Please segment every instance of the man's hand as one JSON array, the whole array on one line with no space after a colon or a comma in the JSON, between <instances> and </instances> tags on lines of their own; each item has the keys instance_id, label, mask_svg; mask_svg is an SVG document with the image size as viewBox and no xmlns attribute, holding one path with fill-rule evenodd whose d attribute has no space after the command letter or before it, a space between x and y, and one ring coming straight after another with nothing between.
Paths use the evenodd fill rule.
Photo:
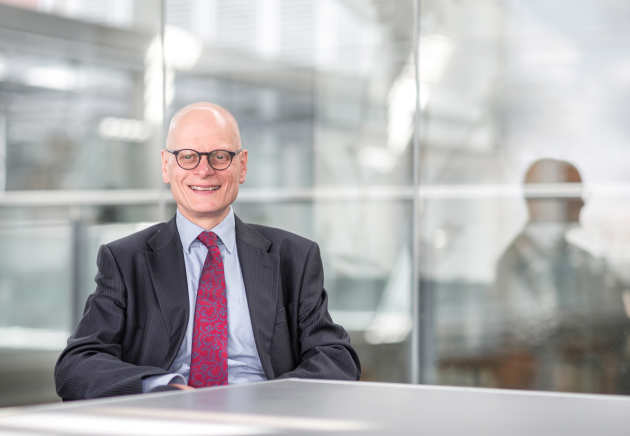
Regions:
<instances>
[{"instance_id":1,"label":"man's hand","mask_svg":"<svg viewBox=\"0 0 630 436\"><path fill-rule=\"evenodd\" d=\"M174 383L169 384L169 385L181 390L194 390L195 388L191 386L175 383Z\"/></svg>"}]
</instances>

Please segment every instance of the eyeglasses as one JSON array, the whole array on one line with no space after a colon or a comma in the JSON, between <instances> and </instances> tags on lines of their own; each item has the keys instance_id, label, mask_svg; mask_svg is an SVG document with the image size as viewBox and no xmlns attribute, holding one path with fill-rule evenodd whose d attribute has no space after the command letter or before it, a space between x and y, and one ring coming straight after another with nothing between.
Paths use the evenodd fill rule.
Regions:
<instances>
[{"instance_id":1,"label":"eyeglasses","mask_svg":"<svg viewBox=\"0 0 630 436\"><path fill-rule=\"evenodd\" d=\"M219 171L227 169L231 164L234 157L242 151L240 148L237 152L226 150L214 150L210 152L201 152L191 149L167 150L166 151L174 155L177 163L183 170L192 170L198 167L201 161L202 156L207 156L209 165L215 170Z\"/></svg>"}]
</instances>

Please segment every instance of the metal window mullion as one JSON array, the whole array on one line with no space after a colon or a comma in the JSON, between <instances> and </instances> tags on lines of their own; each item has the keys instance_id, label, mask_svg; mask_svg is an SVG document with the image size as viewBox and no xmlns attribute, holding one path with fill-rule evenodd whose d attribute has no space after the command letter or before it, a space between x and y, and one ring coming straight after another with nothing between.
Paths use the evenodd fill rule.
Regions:
<instances>
[{"instance_id":1,"label":"metal window mullion","mask_svg":"<svg viewBox=\"0 0 630 436\"><path fill-rule=\"evenodd\" d=\"M414 53L415 103L413 138L413 185L414 189L413 202L412 237L412 285L410 290L412 305L412 325L410 355L411 383L417 384L423 381L423 370L422 365L424 353L424 342L421 335L421 322L423 318L421 311L422 304L419 267L420 249L419 239L420 235L420 203L421 199L419 195L420 181L420 161L421 153L419 137L420 115L420 95L419 62L420 32L421 0L416 0L415 3L413 47Z\"/></svg>"}]
</instances>

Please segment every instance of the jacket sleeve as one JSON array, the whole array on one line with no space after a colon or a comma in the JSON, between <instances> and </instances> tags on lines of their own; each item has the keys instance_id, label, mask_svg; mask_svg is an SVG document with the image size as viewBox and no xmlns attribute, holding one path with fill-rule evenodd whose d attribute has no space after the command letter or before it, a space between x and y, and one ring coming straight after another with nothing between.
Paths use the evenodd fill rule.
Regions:
<instances>
[{"instance_id":1,"label":"jacket sleeve","mask_svg":"<svg viewBox=\"0 0 630 436\"><path fill-rule=\"evenodd\" d=\"M297 366L291 371L280 374L278 378L287 378L292 377L305 378L349 380L358 380L361 372L360 362L357 354L351 345L349 336L343 327L333 322L328 311L327 302L327 295L323 285L323 269L320 253L317 244L313 243L307 254L300 287L297 311L298 337L299 349Z\"/></svg>"},{"instance_id":2,"label":"jacket sleeve","mask_svg":"<svg viewBox=\"0 0 630 436\"><path fill-rule=\"evenodd\" d=\"M68 340L67 346L58 359L55 369L55 380L57 393L64 400L75 400L138 393L142 392L142 379L149 376L167 374L163 368L148 366L140 366L124 361L123 350L127 312L127 290L121 273L111 250L106 246L102 246L98 253L97 261L98 271L95 279L97 286L95 291L87 300L83 315L76 329Z\"/></svg>"}]
</instances>

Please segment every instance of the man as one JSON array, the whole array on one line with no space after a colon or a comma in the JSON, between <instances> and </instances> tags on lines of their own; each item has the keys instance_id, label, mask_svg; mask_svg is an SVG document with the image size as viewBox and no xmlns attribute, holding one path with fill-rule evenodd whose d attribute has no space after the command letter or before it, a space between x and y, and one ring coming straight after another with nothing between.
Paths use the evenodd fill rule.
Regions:
<instances>
[{"instance_id":1,"label":"man","mask_svg":"<svg viewBox=\"0 0 630 436\"><path fill-rule=\"evenodd\" d=\"M526 200L529 218L524 228L511 243L498 261L496 274L495 293L500 309L493 317L500 320L501 353L496 366L498 387L584 391L614 393L619 389L627 324L622 302L622 288L607 264L576 243L575 234L580 228L580 217L584 202L581 196L568 197L528 196ZM559 183L569 183L581 189L582 179L578 169L568 161L545 158L537 160L530 165L524 177L524 185L528 187Z\"/></svg>"},{"instance_id":2,"label":"man","mask_svg":"<svg viewBox=\"0 0 630 436\"><path fill-rule=\"evenodd\" d=\"M88 298L83 316L56 365L55 376L58 393L65 401L162 390L181 389L291 377L357 380L360 374L359 360L343 328L333 323L328 312L320 253L315 243L279 229L242 223L231 207L247 174L248 151L242 148L237 122L226 109L210 103L196 103L182 109L173 117L169 130L166 149L162 151L162 174L164 182L169 184L177 206L176 216L172 219L101 247L97 259L96 291Z\"/></svg>"}]
</instances>

